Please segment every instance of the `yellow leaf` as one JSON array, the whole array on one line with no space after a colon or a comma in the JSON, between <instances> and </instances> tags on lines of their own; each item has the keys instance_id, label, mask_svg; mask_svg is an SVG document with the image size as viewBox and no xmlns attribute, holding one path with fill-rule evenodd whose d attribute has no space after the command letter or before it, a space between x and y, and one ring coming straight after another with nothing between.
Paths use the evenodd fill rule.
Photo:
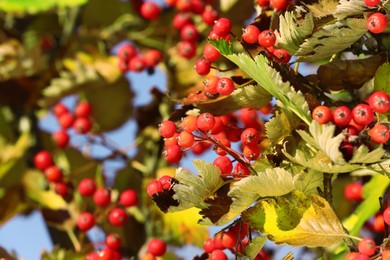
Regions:
<instances>
[{"instance_id":1,"label":"yellow leaf","mask_svg":"<svg viewBox=\"0 0 390 260\"><path fill-rule=\"evenodd\" d=\"M208 237L209 235L206 227L198 224L198 221L201 217L199 213L199 209L193 207L186 210L181 211L172 213L168 213L163 215L165 232L168 234L171 234L176 238L183 243L188 244L193 244L197 246L202 247L204 242Z\"/></svg>"}]
</instances>

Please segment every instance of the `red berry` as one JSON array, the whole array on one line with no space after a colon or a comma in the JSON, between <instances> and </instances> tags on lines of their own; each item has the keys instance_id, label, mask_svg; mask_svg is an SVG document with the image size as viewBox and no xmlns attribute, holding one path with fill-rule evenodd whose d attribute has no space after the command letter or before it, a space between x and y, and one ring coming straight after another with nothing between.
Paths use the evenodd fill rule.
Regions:
<instances>
[{"instance_id":1,"label":"red berry","mask_svg":"<svg viewBox=\"0 0 390 260\"><path fill-rule=\"evenodd\" d=\"M358 245L358 249L360 253L365 255L367 256L371 256L375 254L376 250L376 244L374 240L370 238L363 238L363 239L359 241Z\"/></svg>"},{"instance_id":2,"label":"red berry","mask_svg":"<svg viewBox=\"0 0 390 260\"><path fill-rule=\"evenodd\" d=\"M78 218L77 223L78 228L82 231L87 231L92 228L95 224L95 219L93 215L91 213L87 212L82 212Z\"/></svg>"},{"instance_id":3,"label":"red berry","mask_svg":"<svg viewBox=\"0 0 390 260\"><path fill-rule=\"evenodd\" d=\"M190 0L177 0L176 7L180 12L190 12L192 8L192 1Z\"/></svg>"},{"instance_id":4,"label":"red berry","mask_svg":"<svg viewBox=\"0 0 390 260\"><path fill-rule=\"evenodd\" d=\"M260 30L254 25L248 25L243 31L242 38L246 43L253 44L258 42L258 38L260 33Z\"/></svg>"},{"instance_id":5,"label":"red berry","mask_svg":"<svg viewBox=\"0 0 390 260\"><path fill-rule=\"evenodd\" d=\"M275 42L276 42L276 38L275 33L271 30L265 30L260 33L258 37L258 43L262 46L266 48L274 46Z\"/></svg>"},{"instance_id":6,"label":"red berry","mask_svg":"<svg viewBox=\"0 0 390 260\"><path fill-rule=\"evenodd\" d=\"M206 6L202 14L202 18L203 22L210 26L214 25L215 21L218 19L218 15L217 11L210 6Z\"/></svg>"},{"instance_id":7,"label":"red berry","mask_svg":"<svg viewBox=\"0 0 390 260\"><path fill-rule=\"evenodd\" d=\"M145 64L149 67L154 67L162 61L163 57L160 51L153 49L149 50L144 54L144 60Z\"/></svg>"},{"instance_id":8,"label":"red berry","mask_svg":"<svg viewBox=\"0 0 390 260\"><path fill-rule=\"evenodd\" d=\"M352 113L350 109L348 107L344 106L340 106L336 108L335 108L333 112L333 123L340 127L344 127L348 125L352 119Z\"/></svg>"},{"instance_id":9,"label":"red berry","mask_svg":"<svg viewBox=\"0 0 390 260\"><path fill-rule=\"evenodd\" d=\"M333 120L331 109L327 106L321 105L314 108L312 114L312 118L317 121L321 124L325 124Z\"/></svg>"},{"instance_id":10,"label":"red berry","mask_svg":"<svg viewBox=\"0 0 390 260\"><path fill-rule=\"evenodd\" d=\"M195 14L202 14L203 10L204 12L205 6L204 0L191 0L191 12Z\"/></svg>"},{"instance_id":11,"label":"red berry","mask_svg":"<svg viewBox=\"0 0 390 260\"><path fill-rule=\"evenodd\" d=\"M270 0L256 0L257 4L262 7L268 7L270 3Z\"/></svg>"},{"instance_id":12,"label":"red berry","mask_svg":"<svg viewBox=\"0 0 390 260\"><path fill-rule=\"evenodd\" d=\"M233 168L231 160L226 156L219 156L213 161L213 165L217 167L221 170L221 174L228 175L226 174L231 174Z\"/></svg>"},{"instance_id":13,"label":"red berry","mask_svg":"<svg viewBox=\"0 0 390 260\"><path fill-rule=\"evenodd\" d=\"M192 42L186 41L182 41L177 44L178 53L183 57L189 59L193 58L196 52L196 45Z\"/></svg>"},{"instance_id":14,"label":"red berry","mask_svg":"<svg viewBox=\"0 0 390 260\"><path fill-rule=\"evenodd\" d=\"M229 19L225 18L219 18L215 23L213 27L213 31L220 37L227 37L230 32L232 28L232 23Z\"/></svg>"},{"instance_id":15,"label":"red berry","mask_svg":"<svg viewBox=\"0 0 390 260\"><path fill-rule=\"evenodd\" d=\"M237 163L235 166L233 171L235 176L248 176L250 173L249 169L247 167L240 163Z\"/></svg>"},{"instance_id":16,"label":"red berry","mask_svg":"<svg viewBox=\"0 0 390 260\"><path fill-rule=\"evenodd\" d=\"M172 22L174 27L179 30L180 30L185 26L189 24L192 24L192 20L190 15L188 13L178 12L174 17Z\"/></svg>"},{"instance_id":17,"label":"red berry","mask_svg":"<svg viewBox=\"0 0 390 260\"><path fill-rule=\"evenodd\" d=\"M359 201L363 200L362 194L363 190L363 185L357 182L353 182L348 184L347 184L345 188L344 189L344 195L347 200L352 201Z\"/></svg>"},{"instance_id":18,"label":"red berry","mask_svg":"<svg viewBox=\"0 0 390 260\"><path fill-rule=\"evenodd\" d=\"M241 134L241 142L245 145L257 145L259 141L259 135L258 131L254 128L246 128Z\"/></svg>"},{"instance_id":19,"label":"red berry","mask_svg":"<svg viewBox=\"0 0 390 260\"><path fill-rule=\"evenodd\" d=\"M376 124L374 127L369 130L369 135L371 140L376 143L379 144L383 144L387 142L389 140L390 136L389 128L386 125L382 124Z\"/></svg>"},{"instance_id":20,"label":"red berry","mask_svg":"<svg viewBox=\"0 0 390 260\"><path fill-rule=\"evenodd\" d=\"M68 195L69 189L67 184L63 182L59 181L60 182L56 182L54 188L55 192L61 196L64 197Z\"/></svg>"},{"instance_id":21,"label":"red berry","mask_svg":"<svg viewBox=\"0 0 390 260\"><path fill-rule=\"evenodd\" d=\"M98 259L101 260L122 260L122 256L121 255L118 251L110 249L111 248L106 247L98 252Z\"/></svg>"},{"instance_id":22,"label":"red berry","mask_svg":"<svg viewBox=\"0 0 390 260\"><path fill-rule=\"evenodd\" d=\"M121 208L113 208L115 209L111 210L108 216L109 223L115 226L122 226L126 223L128 218L127 214L125 210Z\"/></svg>"},{"instance_id":23,"label":"red berry","mask_svg":"<svg viewBox=\"0 0 390 260\"><path fill-rule=\"evenodd\" d=\"M217 85L217 90L219 94L223 96L228 95L230 95L234 90L235 89L233 80L231 78L223 77L224 78L220 78Z\"/></svg>"},{"instance_id":24,"label":"red berry","mask_svg":"<svg viewBox=\"0 0 390 260\"><path fill-rule=\"evenodd\" d=\"M141 5L140 12L141 16L148 20L154 20L158 18L160 14L160 8L156 3L152 2L145 2Z\"/></svg>"},{"instance_id":25,"label":"red berry","mask_svg":"<svg viewBox=\"0 0 390 260\"><path fill-rule=\"evenodd\" d=\"M347 254L345 260L370 260L370 258L368 256L361 254L357 252L351 252Z\"/></svg>"},{"instance_id":26,"label":"red berry","mask_svg":"<svg viewBox=\"0 0 390 260\"><path fill-rule=\"evenodd\" d=\"M66 113L69 113L68 109L64 104L58 103L53 107L53 111L56 117L58 118L62 115Z\"/></svg>"},{"instance_id":27,"label":"red berry","mask_svg":"<svg viewBox=\"0 0 390 260\"><path fill-rule=\"evenodd\" d=\"M247 159L251 160L255 160L260 156L261 150L259 146L255 145L245 145L243 148L243 154Z\"/></svg>"},{"instance_id":28,"label":"red berry","mask_svg":"<svg viewBox=\"0 0 390 260\"><path fill-rule=\"evenodd\" d=\"M105 240L105 243L107 247L113 250L115 250L119 249L122 243L122 240L119 234L113 233L109 234L108 234Z\"/></svg>"},{"instance_id":29,"label":"red berry","mask_svg":"<svg viewBox=\"0 0 390 260\"><path fill-rule=\"evenodd\" d=\"M218 93L217 87L219 79L217 76L211 75L213 76L209 76L205 82L204 80L204 86L205 84L204 90L207 94L214 95L218 94Z\"/></svg>"},{"instance_id":30,"label":"red berry","mask_svg":"<svg viewBox=\"0 0 390 260\"><path fill-rule=\"evenodd\" d=\"M125 207L129 207L134 206L138 204L138 195L136 191L132 189L128 189L121 192L119 200L121 205L122 205Z\"/></svg>"},{"instance_id":31,"label":"red berry","mask_svg":"<svg viewBox=\"0 0 390 260\"><path fill-rule=\"evenodd\" d=\"M147 251L155 256L162 256L166 253L167 247L165 242L161 240L156 238L152 238L148 243L147 247Z\"/></svg>"},{"instance_id":32,"label":"red berry","mask_svg":"<svg viewBox=\"0 0 390 260\"><path fill-rule=\"evenodd\" d=\"M390 260L390 249L385 249L387 250L382 251L381 258L382 256L382 260Z\"/></svg>"},{"instance_id":33,"label":"red berry","mask_svg":"<svg viewBox=\"0 0 390 260\"><path fill-rule=\"evenodd\" d=\"M68 145L70 139L68 133L64 130L59 130L55 132L52 136L58 147L62 148Z\"/></svg>"},{"instance_id":34,"label":"red berry","mask_svg":"<svg viewBox=\"0 0 390 260\"><path fill-rule=\"evenodd\" d=\"M93 199L96 205L103 207L108 206L111 202L111 194L110 190L109 190L105 188L99 188L94 192Z\"/></svg>"},{"instance_id":35,"label":"red berry","mask_svg":"<svg viewBox=\"0 0 390 260\"><path fill-rule=\"evenodd\" d=\"M137 55L137 51L135 47L131 44L124 44L120 46L118 50L117 55L120 60L122 60L127 63L128 61Z\"/></svg>"},{"instance_id":36,"label":"red berry","mask_svg":"<svg viewBox=\"0 0 390 260\"><path fill-rule=\"evenodd\" d=\"M270 5L275 9L279 11L281 11L285 10L288 5L290 1L288 0L270 0Z\"/></svg>"},{"instance_id":37,"label":"red berry","mask_svg":"<svg viewBox=\"0 0 390 260\"><path fill-rule=\"evenodd\" d=\"M214 239L212 238L208 238L204 243L203 248L205 252L210 254L211 253L215 250Z\"/></svg>"},{"instance_id":38,"label":"red berry","mask_svg":"<svg viewBox=\"0 0 390 260\"><path fill-rule=\"evenodd\" d=\"M74 120L74 116L70 113L65 113L58 117L58 122L60 126L64 129L66 129L70 128L73 124Z\"/></svg>"},{"instance_id":39,"label":"red berry","mask_svg":"<svg viewBox=\"0 0 390 260\"><path fill-rule=\"evenodd\" d=\"M379 214L375 216L373 223L373 227L376 232L381 233L385 232L384 218L382 214Z\"/></svg>"},{"instance_id":40,"label":"red berry","mask_svg":"<svg viewBox=\"0 0 390 260\"><path fill-rule=\"evenodd\" d=\"M209 61L204 59L198 59L195 64L195 68L196 72L200 75L207 75L210 71L211 65Z\"/></svg>"},{"instance_id":41,"label":"red berry","mask_svg":"<svg viewBox=\"0 0 390 260\"><path fill-rule=\"evenodd\" d=\"M73 126L73 127L76 133L83 134L87 133L91 130L92 126L92 125L91 121L87 118L78 118L74 121Z\"/></svg>"},{"instance_id":42,"label":"red berry","mask_svg":"<svg viewBox=\"0 0 390 260\"><path fill-rule=\"evenodd\" d=\"M169 120L163 120L159 126L159 132L161 136L165 138L169 138L173 136L176 132L176 125L173 121Z\"/></svg>"},{"instance_id":43,"label":"red berry","mask_svg":"<svg viewBox=\"0 0 390 260\"><path fill-rule=\"evenodd\" d=\"M90 178L85 178L81 180L78 186L78 190L81 195L84 196L91 196L95 193L96 189L96 183L94 179Z\"/></svg>"},{"instance_id":44,"label":"red berry","mask_svg":"<svg viewBox=\"0 0 390 260\"><path fill-rule=\"evenodd\" d=\"M366 5L366 6L370 7L374 7L378 5L380 2L380 0L364 0L364 2Z\"/></svg>"},{"instance_id":45,"label":"red berry","mask_svg":"<svg viewBox=\"0 0 390 260\"><path fill-rule=\"evenodd\" d=\"M153 180L148 184L146 188L147 192L147 193L150 197L154 197L152 196L155 195L163 191L163 187L161 183L157 180Z\"/></svg>"},{"instance_id":46,"label":"red berry","mask_svg":"<svg viewBox=\"0 0 390 260\"><path fill-rule=\"evenodd\" d=\"M213 251L209 256L209 260L228 260L228 258L226 254L220 249L217 249Z\"/></svg>"},{"instance_id":47,"label":"red berry","mask_svg":"<svg viewBox=\"0 0 390 260\"><path fill-rule=\"evenodd\" d=\"M229 230L228 232L223 232L221 236L222 245L226 248L231 249L235 249L235 248L237 244L238 239L237 234L235 234Z\"/></svg>"},{"instance_id":48,"label":"red berry","mask_svg":"<svg viewBox=\"0 0 390 260\"><path fill-rule=\"evenodd\" d=\"M369 105L365 104L357 104L352 110L352 117L353 119L357 124L365 126L366 125L370 124L374 119L374 113L372 109Z\"/></svg>"},{"instance_id":49,"label":"red berry","mask_svg":"<svg viewBox=\"0 0 390 260\"><path fill-rule=\"evenodd\" d=\"M185 41L195 42L198 38L199 37L199 33L195 25L191 24L187 24L181 29L180 34L181 39Z\"/></svg>"},{"instance_id":50,"label":"red berry","mask_svg":"<svg viewBox=\"0 0 390 260\"><path fill-rule=\"evenodd\" d=\"M183 131L179 134L178 139L178 145L182 148L190 148L193 144L195 139L193 134L191 133L185 132L187 131Z\"/></svg>"},{"instance_id":51,"label":"red berry","mask_svg":"<svg viewBox=\"0 0 390 260\"><path fill-rule=\"evenodd\" d=\"M172 163L179 163L182 157L182 152L180 146L176 144L172 144L172 145L165 146L165 148L163 152L163 154L167 162Z\"/></svg>"},{"instance_id":52,"label":"red berry","mask_svg":"<svg viewBox=\"0 0 390 260\"><path fill-rule=\"evenodd\" d=\"M45 169L44 173L46 177L46 179L50 182L57 182L61 180L62 178L62 173L61 169L56 166L52 165L54 166L49 166L49 167Z\"/></svg>"},{"instance_id":53,"label":"red berry","mask_svg":"<svg viewBox=\"0 0 390 260\"><path fill-rule=\"evenodd\" d=\"M288 63L290 61L291 57L291 56L286 50L280 49L274 49L273 54L280 62L284 63Z\"/></svg>"},{"instance_id":54,"label":"red berry","mask_svg":"<svg viewBox=\"0 0 390 260\"><path fill-rule=\"evenodd\" d=\"M137 56L130 59L128 65L130 71L136 72L140 72L144 70L146 66L146 63L143 57L139 56Z\"/></svg>"},{"instance_id":55,"label":"red berry","mask_svg":"<svg viewBox=\"0 0 390 260\"><path fill-rule=\"evenodd\" d=\"M375 34L377 34L381 33L386 29L388 21L385 15L381 13L375 13L371 15L370 15L367 20L367 26L369 31Z\"/></svg>"},{"instance_id":56,"label":"red berry","mask_svg":"<svg viewBox=\"0 0 390 260\"><path fill-rule=\"evenodd\" d=\"M34 156L34 163L37 168L42 171L51 166L54 164L53 161L51 154L47 151L45 150L43 150L39 152Z\"/></svg>"},{"instance_id":57,"label":"red berry","mask_svg":"<svg viewBox=\"0 0 390 260\"><path fill-rule=\"evenodd\" d=\"M203 52L203 56L207 61L212 62L216 61L221 56L220 52L212 45L213 44L207 43L204 48Z\"/></svg>"},{"instance_id":58,"label":"red berry","mask_svg":"<svg viewBox=\"0 0 390 260\"><path fill-rule=\"evenodd\" d=\"M368 101L369 106L376 112L381 113L385 113L389 111L390 109L390 98L388 94L386 92L382 91L376 91L369 96Z\"/></svg>"},{"instance_id":59,"label":"red berry","mask_svg":"<svg viewBox=\"0 0 390 260\"><path fill-rule=\"evenodd\" d=\"M171 188L172 182L172 177L168 175L163 175L165 176L160 177L158 181L159 181L162 186L163 189L165 190L169 190Z\"/></svg>"},{"instance_id":60,"label":"red berry","mask_svg":"<svg viewBox=\"0 0 390 260\"><path fill-rule=\"evenodd\" d=\"M209 131L213 128L215 124L215 120L213 115L209 113L205 112L207 113L202 113L197 119L197 128L203 131Z\"/></svg>"},{"instance_id":61,"label":"red berry","mask_svg":"<svg viewBox=\"0 0 390 260\"><path fill-rule=\"evenodd\" d=\"M92 108L89 102L79 102L76 107L74 111L76 117L89 117L91 115L92 109Z\"/></svg>"},{"instance_id":62,"label":"red berry","mask_svg":"<svg viewBox=\"0 0 390 260\"><path fill-rule=\"evenodd\" d=\"M383 212L383 219L386 224L390 226L390 207L387 207Z\"/></svg>"}]
</instances>

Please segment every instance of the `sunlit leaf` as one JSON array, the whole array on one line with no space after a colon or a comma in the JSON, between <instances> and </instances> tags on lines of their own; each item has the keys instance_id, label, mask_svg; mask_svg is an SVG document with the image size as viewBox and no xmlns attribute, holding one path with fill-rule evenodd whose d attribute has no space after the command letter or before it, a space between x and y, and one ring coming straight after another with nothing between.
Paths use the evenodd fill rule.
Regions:
<instances>
[{"instance_id":1,"label":"sunlit leaf","mask_svg":"<svg viewBox=\"0 0 390 260\"><path fill-rule=\"evenodd\" d=\"M390 182L389 178L379 174L377 174L372 177L370 181L364 185L363 190L363 196L364 200L360 203L354 212L346 219L343 222L344 227L349 231L351 235L358 235L361 228L368 219L377 213L380 208L379 198L382 197Z\"/></svg>"},{"instance_id":2,"label":"sunlit leaf","mask_svg":"<svg viewBox=\"0 0 390 260\"><path fill-rule=\"evenodd\" d=\"M312 4L308 4L307 6L309 10L313 13L314 17L319 18L320 18L333 15L335 11L338 4L338 1L336 0L321 0Z\"/></svg>"},{"instance_id":3,"label":"sunlit leaf","mask_svg":"<svg viewBox=\"0 0 390 260\"><path fill-rule=\"evenodd\" d=\"M353 151L353 156L349 162L350 163L360 163L367 164L376 163L382 160L383 155L385 154L385 150L381 147L379 147L371 151L370 151L368 147L364 145L362 145Z\"/></svg>"},{"instance_id":4,"label":"sunlit leaf","mask_svg":"<svg viewBox=\"0 0 390 260\"><path fill-rule=\"evenodd\" d=\"M339 20L346 19L344 18L351 17L361 16L366 12L368 12L375 9L375 7L369 7L363 2L365 1L355 0L340 0L335 12L333 15L335 17Z\"/></svg>"},{"instance_id":5,"label":"sunlit leaf","mask_svg":"<svg viewBox=\"0 0 390 260\"><path fill-rule=\"evenodd\" d=\"M312 62L329 58L336 53L340 52L351 46L355 42L363 36L367 31L366 19L351 18L326 25L314 33L311 37L306 39L296 54L299 61Z\"/></svg>"},{"instance_id":6,"label":"sunlit leaf","mask_svg":"<svg viewBox=\"0 0 390 260\"><path fill-rule=\"evenodd\" d=\"M24 176L22 181L26 196L30 199L38 203L42 206L54 210L65 209L67 208L67 204L65 200L53 190L45 190L43 186L45 181L44 182L45 176L40 172L31 170L26 172Z\"/></svg>"},{"instance_id":7,"label":"sunlit leaf","mask_svg":"<svg viewBox=\"0 0 390 260\"><path fill-rule=\"evenodd\" d=\"M296 189L301 191L307 196L313 193L317 193L320 187L322 191L323 181L323 176L322 172L317 171L310 168L307 172L302 171L298 174L294 176L294 185Z\"/></svg>"},{"instance_id":8,"label":"sunlit leaf","mask_svg":"<svg viewBox=\"0 0 390 260\"><path fill-rule=\"evenodd\" d=\"M390 70L390 63L387 62L378 68L378 69L375 74L374 81L374 87L376 91L384 91L388 93L390 92L390 76L389 78Z\"/></svg>"},{"instance_id":9,"label":"sunlit leaf","mask_svg":"<svg viewBox=\"0 0 390 260\"><path fill-rule=\"evenodd\" d=\"M202 247L204 242L208 237L209 235L206 227L198 224L198 220L202 217L199 213L199 209L195 208L191 208L179 212L167 213L163 215L164 223L164 232L173 236L177 238L181 243L188 244L193 244L199 247Z\"/></svg>"},{"instance_id":10,"label":"sunlit leaf","mask_svg":"<svg viewBox=\"0 0 390 260\"><path fill-rule=\"evenodd\" d=\"M193 207L204 208L208 205L203 201L206 199L219 189L223 184L223 180L221 177L219 168L210 163L198 159L193 161L194 165L198 171L200 175L196 175L182 168L178 168L176 173L175 178L179 183L173 187L175 194L173 197L175 199L179 202L179 206L175 207L170 207L169 210L170 212L174 212L186 209Z\"/></svg>"},{"instance_id":11,"label":"sunlit leaf","mask_svg":"<svg viewBox=\"0 0 390 260\"><path fill-rule=\"evenodd\" d=\"M292 131L297 127L297 123L299 123L299 121L294 114L287 116L284 109L280 113L276 112L275 116L270 119L265 125L266 134L269 139L272 143L276 144L280 142L286 138L286 137L291 135Z\"/></svg>"},{"instance_id":12,"label":"sunlit leaf","mask_svg":"<svg viewBox=\"0 0 390 260\"><path fill-rule=\"evenodd\" d=\"M249 245L245 248L245 254L250 257L257 257L255 256L259 253L266 242L267 241L267 237L263 236L258 236L256 237L250 241Z\"/></svg>"},{"instance_id":13,"label":"sunlit leaf","mask_svg":"<svg viewBox=\"0 0 390 260\"><path fill-rule=\"evenodd\" d=\"M223 39L216 40L216 39L209 38L208 41L217 49L218 49L221 54L226 55L230 55L234 53L233 44L230 42Z\"/></svg>"},{"instance_id":14,"label":"sunlit leaf","mask_svg":"<svg viewBox=\"0 0 390 260\"><path fill-rule=\"evenodd\" d=\"M70 259L75 260L80 260L85 259L85 255L74 251L75 250L69 250L62 248L58 246L55 246L53 250L51 252L43 251L41 257L42 260L51 260L55 259L60 260Z\"/></svg>"},{"instance_id":15,"label":"sunlit leaf","mask_svg":"<svg viewBox=\"0 0 390 260\"><path fill-rule=\"evenodd\" d=\"M326 247L336 244L347 236L339 220L326 200L318 195L314 194L307 197L302 193L296 191L291 198L287 196L274 199L261 200L255 207L251 208L244 212L244 221L248 223L253 228L267 235L269 239L273 241L277 244L287 244L295 246Z\"/></svg>"}]
</instances>

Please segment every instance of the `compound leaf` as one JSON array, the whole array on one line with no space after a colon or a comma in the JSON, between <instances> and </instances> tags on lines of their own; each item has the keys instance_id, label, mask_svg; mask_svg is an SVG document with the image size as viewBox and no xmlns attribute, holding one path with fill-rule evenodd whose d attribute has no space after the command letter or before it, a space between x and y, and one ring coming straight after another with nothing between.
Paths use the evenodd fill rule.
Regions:
<instances>
[{"instance_id":1,"label":"compound leaf","mask_svg":"<svg viewBox=\"0 0 390 260\"><path fill-rule=\"evenodd\" d=\"M340 0L335 12L333 15L335 17L339 20L342 20L348 17L355 17L360 15L361 16L367 11L375 9L375 7L369 7L363 2L365 1L357 0Z\"/></svg>"}]
</instances>

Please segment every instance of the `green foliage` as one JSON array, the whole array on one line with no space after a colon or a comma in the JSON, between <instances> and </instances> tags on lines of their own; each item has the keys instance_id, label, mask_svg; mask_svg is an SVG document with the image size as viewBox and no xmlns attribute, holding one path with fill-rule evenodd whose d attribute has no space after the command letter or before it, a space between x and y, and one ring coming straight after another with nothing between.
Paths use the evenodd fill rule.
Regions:
<instances>
[{"instance_id":1,"label":"green foliage","mask_svg":"<svg viewBox=\"0 0 390 260\"><path fill-rule=\"evenodd\" d=\"M0 9L1 11L19 15L22 14L33 14L46 11L53 8L57 6L60 7L70 7L82 5L88 2L88 0L44 0L46 1L32 0L27 1L21 0L14 0L12 1L4 1L0 2Z\"/></svg>"},{"instance_id":2,"label":"green foliage","mask_svg":"<svg viewBox=\"0 0 390 260\"><path fill-rule=\"evenodd\" d=\"M386 91L387 93L389 92L390 80L389 73L390 75L390 64L387 62L378 68L378 69L375 74L374 81L374 86L375 90L382 91Z\"/></svg>"},{"instance_id":3,"label":"green foliage","mask_svg":"<svg viewBox=\"0 0 390 260\"><path fill-rule=\"evenodd\" d=\"M355 0L340 0L339 4L336 9L336 12L333 14L339 21L348 17L352 17L363 16L364 12L375 9L375 7L369 7L363 2L365 1Z\"/></svg>"}]
</instances>

